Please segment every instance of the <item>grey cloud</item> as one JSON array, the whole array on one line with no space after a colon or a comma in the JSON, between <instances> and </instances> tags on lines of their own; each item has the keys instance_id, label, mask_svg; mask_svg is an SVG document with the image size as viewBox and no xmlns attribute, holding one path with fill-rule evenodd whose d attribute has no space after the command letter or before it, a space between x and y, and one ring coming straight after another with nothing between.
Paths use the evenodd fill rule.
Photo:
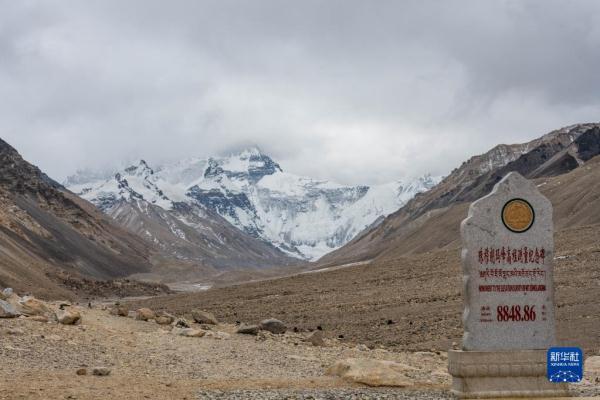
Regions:
<instances>
[{"instance_id":1,"label":"grey cloud","mask_svg":"<svg viewBox=\"0 0 600 400\"><path fill-rule=\"evenodd\" d=\"M187 156L206 156L255 143L275 157L287 171L353 183L374 183L425 173L446 173L470 155L481 152L499 142L524 141L566 124L599 119L600 79L596 71L600 58L600 3L592 1L378 1L249 1L71 1L17 2L0 1L0 136L19 148L26 157L59 179L81 167L100 167L142 157L157 163Z\"/></svg>"}]
</instances>

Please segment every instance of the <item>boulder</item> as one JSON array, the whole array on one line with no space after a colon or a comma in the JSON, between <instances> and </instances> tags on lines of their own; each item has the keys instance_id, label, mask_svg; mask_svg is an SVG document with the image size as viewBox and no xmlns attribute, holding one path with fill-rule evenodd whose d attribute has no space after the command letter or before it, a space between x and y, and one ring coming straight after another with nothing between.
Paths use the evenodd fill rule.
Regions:
<instances>
[{"instance_id":1,"label":"boulder","mask_svg":"<svg viewBox=\"0 0 600 400\"><path fill-rule=\"evenodd\" d=\"M50 320L49 319L47 316L43 315L34 315L36 316L29 317L28 320L30 320L38 322L46 323Z\"/></svg>"},{"instance_id":2,"label":"boulder","mask_svg":"<svg viewBox=\"0 0 600 400\"><path fill-rule=\"evenodd\" d=\"M172 315L164 312L159 314L159 315L155 317L155 322L160 325L168 325L172 324L175 319L176 318Z\"/></svg>"},{"instance_id":3,"label":"boulder","mask_svg":"<svg viewBox=\"0 0 600 400\"><path fill-rule=\"evenodd\" d=\"M240 334L257 335L259 331L259 326L257 325L241 325L236 331L236 333Z\"/></svg>"},{"instance_id":4,"label":"boulder","mask_svg":"<svg viewBox=\"0 0 600 400\"><path fill-rule=\"evenodd\" d=\"M123 305L116 305L110 309L109 312L112 315L126 317L129 315L129 309L127 306Z\"/></svg>"},{"instance_id":5,"label":"boulder","mask_svg":"<svg viewBox=\"0 0 600 400\"><path fill-rule=\"evenodd\" d=\"M30 296L25 296L18 302L20 311L23 315L32 316L48 316L53 312L46 303L34 297Z\"/></svg>"},{"instance_id":6,"label":"boulder","mask_svg":"<svg viewBox=\"0 0 600 400\"><path fill-rule=\"evenodd\" d=\"M305 341L310 343L314 346L324 346L325 344L323 337L323 331L319 330L317 330L313 332L309 334L309 335L305 340Z\"/></svg>"},{"instance_id":7,"label":"boulder","mask_svg":"<svg viewBox=\"0 0 600 400\"><path fill-rule=\"evenodd\" d=\"M190 328L190 324L189 323L186 319L182 318L180 318L175 322L175 326L178 328Z\"/></svg>"},{"instance_id":8,"label":"boulder","mask_svg":"<svg viewBox=\"0 0 600 400\"><path fill-rule=\"evenodd\" d=\"M85 368L79 368L78 370L77 368L76 374L80 376L88 375L87 374L87 369Z\"/></svg>"},{"instance_id":9,"label":"boulder","mask_svg":"<svg viewBox=\"0 0 600 400\"><path fill-rule=\"evenodd\" d=\"M205 336L206 332L202 330L198 329L188 328L173 328L172 333L180 336L193 337L201 337Z\"/></svg>"},{"instance_id":10,"label":"boulder","mask_svg":"<svg viewBox=\"0 0 600 400\"><path fill-rule=\"evenodd\" d=\"M17 310L15 306L3 300L0 300L0 318L13 318L17 317L21 315Z\"/></svg>"},{"instance_id":11,"label":"boulder","mask_svg":"<svg viewBox=\"0 0 600 400\"><path fill-rule=\"evenodd\" d=\"M261 321L259 325L259 329L267 331L270 332L274 334L282 334L286 332L287 328L285 324L281 321L276 319L266 319L262 321Z\"/></svg>"},{"instance_id":12,"label":"boulder","mask_svg":"<svg viewBox=\"0 0 600 400\"><path fill-rule=\"evenodd\" d=\"M92 369L92 374L96 376L108 376L111 372L111 370L109 368L105 367L96 367Z\"/></svg>"},{"instance_id":13,"label":"boulder","mask_svg":"<svg viewBox=\"0 0 600 400\"><path fill-rule=\"evenodd\" d=\"M217 325L218 321L213 314L205 311L199 310L193 310L192 312L192 316L195 321L200 324L204 324Z\"/></svg>"},{"instance_id":14,"label":"boulder","mask_svg":"<svg viewBox=\"0 0 600 400\"><path fill-rule=\"evenodd\" d=\"M66 309L62 310L59 309L56 314L59 323L66 325L73 325L81 323L81 315L78 311Z\"/></svg>"},{"instance_id":15,"label":"boulder","mask_svg":"<svg viewBox=\"0 0 600 400\"><path fill-rule=\"evenodd\" d=\"M220 340L226 340L231 338L231 335L225 332L217 331L208 331L210 332L206 332L206 337Z\"/></svg>"},{"instance_id":16,"label":"boulder","mask_svg":"<svg viewBox=\"0 0 600 400\"><path fill-rule=\"evenodd\" d=\"M147 308L141 308L136 311L136 319L138 320L147 321L155 318L156 314L151 309Z\"/></svg>"},{"instance_id":17,"label":"boulder","mask_svg":"<svg viewBox=\"0 0 600 400\"><path fill-rule=\"evenodd\" d=\"M12 296L13 294L13 289L11 288L6 288L1 291L0 292L0 300L6 300Z\"/></svg>"},{"instance_id":18,"label":"boulder","mask_svg":"<svg viewBox=\"0 0 600 400\"><path fill-rule=\"evenodd\" d=\"M341 377L349 381L359 383L365 384L369 386L384 386L405 387L410 386L414 383L404 373L416 369L407 365L391 361L368 359L360 359L350 358L344 360L338 361L327 370L327 374Z\"/></svg>"}]
</instances>

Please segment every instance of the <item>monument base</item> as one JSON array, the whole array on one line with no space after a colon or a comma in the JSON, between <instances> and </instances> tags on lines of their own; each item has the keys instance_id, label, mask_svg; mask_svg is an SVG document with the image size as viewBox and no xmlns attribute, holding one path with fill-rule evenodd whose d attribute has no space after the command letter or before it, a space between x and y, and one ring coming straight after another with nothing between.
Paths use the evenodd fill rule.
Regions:
<instances>
[{"instance_id":1,"label":"monument base","mask_svg":"<svg viewBox=\"0 0 600 400\"><path fill-rule=\"evenodd\" d=\"M546 377L546 350L500 351L472 351L450 350L448 354L449 372L452 377L452 393L460 398L472 399L477 398L554 397L569 397L568 384L549 382Z\"/></svg>"}]
</instances>

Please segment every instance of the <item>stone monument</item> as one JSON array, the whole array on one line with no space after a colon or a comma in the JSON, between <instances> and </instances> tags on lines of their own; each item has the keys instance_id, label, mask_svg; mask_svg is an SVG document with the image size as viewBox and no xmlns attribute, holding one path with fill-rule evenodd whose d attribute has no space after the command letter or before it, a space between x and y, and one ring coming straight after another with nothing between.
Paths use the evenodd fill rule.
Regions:
<instances>
[{"instance_id":1,"label":"stone monument","mask_svg":"<svg viewBox=\"0 0 600 400\"><path fill-rule=\"evenodd\" d=\"M452 392L462 398L568 396L567 385L548 382L546 375L546 350L555 344L555 328L553 282L553 227L551 203L538 190L534 184L515 172L511 172L495 185L491 193L471 204L467 218L461 223L464 304L462 349L449 351L449 371L453 378Z\"/></svg>"}]
</instances>

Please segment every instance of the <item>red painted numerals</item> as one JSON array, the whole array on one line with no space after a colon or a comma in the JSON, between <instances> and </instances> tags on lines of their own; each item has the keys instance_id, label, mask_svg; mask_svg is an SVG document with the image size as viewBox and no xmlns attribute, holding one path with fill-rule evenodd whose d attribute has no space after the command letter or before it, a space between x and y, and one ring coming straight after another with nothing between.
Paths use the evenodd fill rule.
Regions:
<instances>
[{"instance_id":1,"label":"red painted numerals","mask_svg":"<svg viewBox=\"0 0 600 400\"><path fill-rule=\"evenodd\" d=\"M502 322L510 321L514 322L525 321L536 321L535 305L527 305L523 306L519 305L499 305L497 308L497 321Z\"/></svg>"}]
</instances>

